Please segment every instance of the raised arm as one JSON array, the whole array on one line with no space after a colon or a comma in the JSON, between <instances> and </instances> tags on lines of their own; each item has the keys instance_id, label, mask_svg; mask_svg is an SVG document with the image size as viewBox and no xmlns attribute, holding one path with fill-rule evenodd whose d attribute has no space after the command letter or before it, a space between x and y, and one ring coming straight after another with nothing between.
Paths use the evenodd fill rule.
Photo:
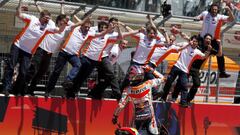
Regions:
<instances>
[{"instance_id":1,"label":"raised arm","mask_svg":"<svg viewBox=\"0 0 240 135\"><path fill-rule=\"evenodd\" d=\"M226 6L225 9L228 13L229 17L228 16L228 21L231 22L235 20L235 16L234 16L232 11L229 6Z\"/></svg>"},{"instance_id":2,"label":"raised arm","mask_svg":"<svg viewBox=\"0 0 240 135\"><path fill-rule=\"evenodd\" d=\"M116 26L118 34L118 39L122 40L123 39L123 35L121 31L121 29L120 29L118 24L116 24Z\"/></svg>"},{"instance_id":3,"label":"raised arm","mask_svg":"<svg viewBox=\"0 0 240 135\"><path fill-rule=\"evenodd\" d=\"M210 46L209 44L208 47L207 51L205 51L203 56L202 59L204 59L208 58L211 52L212 48L211 44Z\"/></svg>"},{"instance_id":4,"label":"raised arm","mask_svg":"<svg viewBox=\"0 0 240 135\"><path fill-rule=\"evenodd\" d=\"M21 11L22 4L22 0L19 0L19 2L16 12L16 16L21 19L22 19L22 9Z\"/></svg>"},{"instance_id":5,"label":"raised arm","mask_svg":"<svg viewBox=\"0 0 240 135\"><path fill-rule=\"evenodd\" d=\"M60 7L61 5L60 10L60 14L65 14L64 5L63 3L60 3ZM64 2L64 0L61 0L61 2Z\"/></svg>"},{"instance_id":6,"label":"raised arm","mask_svg":"<svg viewBox=\"0 0 240 135\"><path fill-rule=\"evenodd\" d=\"M87 22L88 21L90 21L91 14L90 14L87 16L82 20L79 19L78 22L72 25L71 24L71 29L73 29ZM75 16L75 15L74 14L74 16Z\"/></svg>"},{"instance_id":7,"label":"raised arm","mask_svg":"<svg viewBox=\"0 0 240 135\"><path fill-rule=\"evenodd\" d=\"M103 31L99 33L96 33L94 36L94 38L101 37L112 31L115 27L113 25L109 25L107 30Z\"/></svg>"},{"instance_id":8,"label":"raised arm","mask_svg":"<svg viewBox=\"0 0 240 135\"><path fill-rule=\"evenodd\" d=\"M78 22L83 21L75 15L73 15L73 18Z\"/></svg>"},{"instance_id":9,"label":"raised arm","mask_svg":"<svg viewBox=\"0 0 240 135\"><path fill-rule=\"evenodd\" d=\"M171 30L172 31L173 31L180 34L180 36L184 39L188 41L190 41L190 37L186 34L181 31L181 30L176 28L176 27L173 26Z\"/></svg>"},{"instance_id":10,"label":"raised arm","mask_svg":"<svg viewBox=\"0 0 240 135\"><path fill-rule=\"evenodd\" d=\"M127 32L129 32L134 31L134 30L122 22L120 21L118 21L119 25L123 27L124 27L124 30L125 28Z\"/></svg>"},{"instance_id":11,"label":"raised arm","mask_svg":"<svg viewBox=\"0 0 240 135\"><path fill-rule=\"evenodd\" d=\"M59 33L63 32L67 25L68 25L67 22L65 24L60 26L61 27L57 27L53 28L54 29L49 31L52 31L54 33Z\"/></svg>"},{"instance_id":12,"label":"raised arm","mask_svg":"<svg viewBox=\"0 0 240 135\"><path fill-rule=\"evenodd\" d=\"M145 72L149 72L153 74L156 78L151 80L148 80L152 82L151 85L153 87L155 87L161 85L161 83L165 81L166 79L163 75L156 70L155 70L151 67L147 65L148 66L145 66L143 67L145 71Z\"/></svg>"},{"instance_id":13,"label":"raised arm","mask_svg":"<svg viewBox=\"0 0 240 135\"><path fill-rule=\"evenodd\" d=\"M184 34L181 30L179 33L182 38L188 41L190 41L190 37L185 33Z\"/></svg>"},{"instance_id":14,"label":"raised arm","mask_svg":"<svg viewBox=\"0 0 240 135\"><path fill-rule=\"evenodd\" d=\"M22 0L19 0L19 1L16 12L16 16L20 19L24 21L24 19L29 18L25 16L24 16L22 12Z\"/></svg>"},{"instance_id":15,"label":"raised arm","mask_svg":"<svg viewBox=\"0 0 240 135\"><path fill-rule=\"evenodd\" d=\"M38 5L40 4L37 4L37 0L34 0L35 5L39 13L40 13L44 10Z\"/></svg>"},{"instance_id":16,"label":"raised arm","mask_svg":"<svg viewBox=\"0 0 240 135\"><path fill-rule=\"evenodd\" d=\"M189 42L190 43L186 45L181 47L176 51L179 52L185 49L191 45L192 44L190 40Z\"/></svg>"},{"instance_id":17,"label":"raised arm","mask_svg":"<svg viewBox=\"0 0 240 135\"><path fill-rule=\"evenodd\" d=\"M147 18L150 24L155 30L155 31L159 31L158 30L155 24L154 24L152 19L148 13Z\"/></svg>"},{"instance_id":18,"label":"raised arm","mask_svg":"<svg viewBox=\"0 0 240 135\"><path fill-rule=\"evenodd\" d=\"M135 31L125 32L122 34L123 38L128 37L126 36L131 36L135 34L139 33L140 30L133 30Z\"/></svg>"},{"instance_id":19,"label":"raised arm","mask_svg":"<svg viewBox=\"0 0 240 135\"><path fill-rule=\"evenodd\" d=\"M165 43L170 44L170 39L168 34L164 28L162 27L158 27L158 31L163 35L166 41Z\"/></svg>"},{"instance_id":20,"label":"raised arm","mask_svg":"<svg viewBox=\"0 0 240 135\"><path fill-rule=\"evenodd\" d=\"M144 27L141 27L139 30L135 30L128 32L123 33L123 38L128 37L126 36L131 36L138 33L142 31L145 31Z\"/></svg>"}]
</instances>

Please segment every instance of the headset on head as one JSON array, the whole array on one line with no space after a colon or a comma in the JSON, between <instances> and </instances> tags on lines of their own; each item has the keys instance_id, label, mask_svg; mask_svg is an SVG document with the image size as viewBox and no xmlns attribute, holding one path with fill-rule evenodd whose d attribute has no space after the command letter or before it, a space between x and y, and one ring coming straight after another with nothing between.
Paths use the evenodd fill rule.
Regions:
<instances>
[{"instance_id":1,"label":"headset on head","mask_svg":"<svg viewBox=\"0 0 240 135\"><path fill-rule=\"evenodd\" d=\"M215 3L211 4L211 5L208 10L209 14L211 12L211 8L214 6L217 6L218 8L218 13L220 13L220 7L218 3Z\"/></svg>"}]
</instances>

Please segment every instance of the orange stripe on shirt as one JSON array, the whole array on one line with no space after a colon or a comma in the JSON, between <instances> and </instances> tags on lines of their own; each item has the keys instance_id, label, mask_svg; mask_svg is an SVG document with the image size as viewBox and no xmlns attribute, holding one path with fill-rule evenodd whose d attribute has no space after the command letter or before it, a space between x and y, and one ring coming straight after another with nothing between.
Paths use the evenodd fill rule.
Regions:
<instances>
[{"instance_id":1,"label":"orange stripe on shirt","mask_svg":"<svg viewBox=\"0 0 240 135\"><path fill-rule=\"evenodd\" d=\"M94 38L93 36L90 40L89 38L90 41L88 45L87 44L86 49L85 47L82 53L84 56L86 54L90 46L92 41ZM99 37L97 38L101 38L103 37Z\"/></svg>"},{"instance_id":2,"label":"orange stripe on shirt","mask_svg":"<svg viewBox=\"0 0 240 135\"><path fill-rule=\"evenodd\" d=\"M90 41L94 38L92 36L88 36L84 41L81 46L77 53L79 53L77 55L79 56L82 49L89 39ZM89 46L90 45L86 46L89 47Z\"/></svg>"},{"instance_id":3,"label":"orange stripe on shirt","mask_svg":"<svg viewBox=\"0 0 240 135\"><path fill-rule=\"evenodd\" d=\"M220 39L221 29L222 23L223 25L223 20L219 20L215 30L214 37L216 39Z\"/></svg>"},{"instance_id":4,"label":"orange stripe on shirt","mask_svg":"<svg viewBox=\"0 0 240 135\"><path fill-rule=\"evenodd\" d=\"M202 56L201 56L197 54L197 55L194 56L190 62L188 66L188 73L190 70L191 66L194 61L198 59L202 59Z\"/></svg>"},{"instance_id":5,"label":"orange stripe on shirt","mask_svg":"<svg viewBox=\"0 0 240 135\"><path fill-rule=\"evenodd\" d=\"M156 63L156 67L157 66L170 54L173 53L177 53L177 50L175 49L169 49L166 53L161 56Z\"/></svg>"},{"instance_id":6,"label":"orange stripe on shirt","mask_svg":"<svg viewBox=\"0 0 240 135\"><path fill-rule=\"evenodd\" d=\"M31 51L32 54L34 54L41 43L45 37L49 34L53 34L53 32L51 32L47 30L46 32L45 30L45 32L40 38L35 45Z\"/></svg>"},{"instance_id":7,"label":"orange stripe on shirt","mask_svg":"<svg viewBox=\"0 0 240 135\"><path fill-rule=\"evenodd\" d=\"M154 45L154 46L149 53L145 62L146 65L151 58L153 54L155 49L158 47L164 47L161 45Z\"/></svg>"},{"instance_id":8,"label":"orange stripe on shirt","mask_svg":"<svg viewBox=\"0 0 240 135\"><path fill-rule=\"evenodd\" d=\"M101 60L103 53L103 52L108 45L108 44L112 43L112 44L116 42L118 40L116 39L110 39L112 40L107 40L107 41L104 46L103 49L102 49L98 59L98 61L102 61Z\"/></svg>"},{"instance_id":9,"label":"orange stripe on shirt","mask_svg":"<svg viewBox=\"0 0 240 135\"><path fill-rule=\"evenodd\" d=\"M85 47L82 53L84 55L85 55L90 46L91 42L91 39L90 42L86 47L86 49Z\"/></svg>"},{"instance_id":10,"label":"orange stripe on shirt","mask_svg":"<svg viewBox=\"0 0 240 135\"><path fill-rule=\"evenodd\" d=\"M27 19L23 19L23 20L26 24L24 28L22 28L21 32L15 37L14 42L15 42L21 38L22 36L26 31L30 24L31 20Z\"/></svg>"},{"instance_id":11,"label":"orange stripe on shirt","mask_svg":"<svg viewBox=\"0 0 240 135\"><path fill-rule=\"evenodd\" d=\"M66 48L67 45L73 33L74 29L72 29L68 35L61 49L64 50L62 49Z\"/></svg>"}]
</instances>

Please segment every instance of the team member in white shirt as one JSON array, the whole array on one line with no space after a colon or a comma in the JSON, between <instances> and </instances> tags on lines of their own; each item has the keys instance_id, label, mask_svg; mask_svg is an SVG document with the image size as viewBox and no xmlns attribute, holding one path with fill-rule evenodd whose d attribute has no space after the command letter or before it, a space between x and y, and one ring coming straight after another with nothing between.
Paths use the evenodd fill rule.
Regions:
<instances>
[{"instance_id":1,"label":"team member in white shirt","mask_svg":"<svg viewBox=\"0 0 240 135\"><path fill-rule=\"evenodd\" d=\"M182 51L178 60L174 66L172 68L167 78L167 80L163 89L164 93L161 98L162 98L162 100L166 101L166 99L172 84L176 78L177 76L179 79L179 84L178 88L180 88L181 94L181 98L180 105L184 106L182 107L187 107L188 105L187 98L188 92L187 88L188 78L189 68L190 68L193 61L197 59L203 59L209 56L210 52L210 50L213 48L209 47L208 50L203 54L198 48L197 50L198 42L197 36L191 36L189 44L186 49L182 50Z\"/></svg>"},{"instance_id":2,"label":"team member in white shirt","mask_svg":"<svg viewBox=\"0 0 240 135\"><path fill-rule=\"evenodd\" d=\"M26 23L25 27L22 30L16 37L13 44L12 44L10 52L10 57L9 62L6 69L3 80L3 92L7 97L9 94L9 90L12 90L12 83L11 85L14 68L18 62L20 64L19 75L18 75L14 90L14 94L19 94L24 95L24 84L27 70L28 70L30 64L30 60L32 55L32 51L34 48L34 46L38 40L44 33L48 28L54 28L55 26L54 22L50 20L51 16L51 15L47 10L43 10L40 14L40 15L39 19L34 16L22 13L21 8L21 6L22 0L20 0L19 3L17 10L16 16L22 20Z\"/></svg>"},{"instance_id":3,"label":"team member in white shirt","mask_svg":"<svg viewBox=\"0 0 240 135\"><path fill-rule=\"evenodd\" d=\"M209 10L210 11L205 11L200 14L200 15L195 18L202 20L203 20L203 25L202 30L200 34L200 39L202 44L203 42L203 38L207 33L211 34L213 38L212 43L213 48L216 50L220 50L221 52L221 53L218 53L217 51L217 58L219 73L220 71L219 77L222 78L227 78L231 76L225 72L225 63L224 56L222 53L222 48L221 43L220 45L221 39L220 40L221 30L221 25L222 27L223 23L230 22L234 20L234 16L231 10L228 6L225 7L226 11L228 11L229 16L222 15L218 13L219 11L220 10L218 5L216 4L212 4ZM219 48L221 49L218 49Z\"/></svg>"},{"instance_id":4,"label":"team member in white shirt","mask_svg":"<svg viewBox=\"0 0 240 135\"><path fill-rule=\"evenodd\" d=\"M127 40L121 40L119 44L115 44L113 45L109 54L109 58L112 64L114 65L117 61L120 55L124 48L125 50L126 46L127 48L128 42Z\"/></svg>"},{"instance_id":5,"label":"team member in white shirt","mask_svg":"<svg viewBox=\"0 0 240 135\"><path fill-rule=\"evenodd\" d=\"M130 66L135 65L140 65L142 66L147 64L152 55L155 48L158 44L163 43L169 39L166 40L165 37L166 35L163 36L158 30L154 24L151 17L148 15L147 14L147 18L149 22L147 24L146 30L141 33L139 33L133 36L137 39L138 46L137 44L136 49L136 50L132 60ZM122 92L124 88L129 85L128 74L129 73L127 73L122 83L121 84L121 90ZM146 75L145 79L153 79L154 77L151 73L147 73L144 75ZM153 91L157 91L154 89L153 87ZM165 32L164 34L166 34Z\"/></svg>"},{"instance_id":6,"label":"team member in white shirt","mask_svg":"<svg viewBox=\"0 0 240 135\"><path fill-rule=\"evenodd\" d=\"M187 101L190 103L194 98L197 91L201 84L200 76L200 72L199 72L201 68L206 62L207 58L203 59L200 59L193 61L190 69L189 72L188 76L192 78L192 83L193 83L191 88L190 89L188 93ZM206 50L207 52L208 46L212 46L211 45L212 36L210 34L206 34L204 37L204 44L200 44L198 47L199 50L201 50L201 52L205 53ZM177 87L181 85L179 85L179 81L177 81L177 82L174 89L173 93L170 95L172 95L171 102L175 102L178 97L180 91L180 89ZM210 55L216 53L216 50L212 49Z\"/></svg>"},{"instance_id":7,"label":"team member in white shirt","mask_svg":"<svg viewBox=\"0 0 240 135\"><path fill-rule=\"evenodd\" d=\"M151 57L151 51L152 53L155 47L154 46L158 43L156 38L157 32L152 26L151 26L146 29L146 34L143 33L139 33L133 36L137 39L138 46L137 44L136 49L131 63L130 66L135 65L137 65L142 66L147 64L149 57ZM124 88L129 85L128 74L129 73L127 73L124 80L121 85L121 90L122 92Z\"/></svg>"},{"instance_id":8,"label":"team member in white shirt","mask_svg":"<svg viewBox=\"0 0 240 135\"><path fill-rule=\"evenodd\" d=\"M38 49L36 49L36 52L33 57L31 63L31 65L28 72L27 77L26 85L31 81L30 87L28 90L28 91L30 95L34 95L33 91L36 89L37 82L39 81L42 76L48 69L50 62L52 54L58 52L62 43L65 39L66 35L73 29L81 25L89 19L88 16L86 19L75 24L70 21L68 21L67 16L63 14L60 14L56 19L56 23L57 27L64 27L64 30L60 31L62 32L54 33L50 31L46 31L42 37L41 37L37 43L36 48L38 47ZM71 25L66 27L65 28L66 25Z\"/></svg>"},{"instance_id":9,"label":"team member in white shirt","mask_svg":"<svg viewBox=\"0 0 240 135\"><path fill-rule=\"evenodd\" d=\"M162 44L159 46L158 46L155 48L153 53L150 59L148 60L149 62L148 64L153 68L157 67L166 57L172 53L177 53L181 51L187 47L184 46L188 45L188 42L183 42L177 43L175 42L176 38L174 35L170 35L169 37L170 43L168 44Z\"/></svg>"},{"instance_id":10,"label":"team member in white shirt","mask_svg":"<svg viewBox=\"0 0 240 135\"><path fill-rule=\"evenodd\" d=\"M109 83L106 78L107 78L104 73L103 68L97 66L98 74L98 85L90 91L89 96L90 96L95 99L101 99L102 97L102 95L104 91L107 87L109 84ZM120 40L120 43L118 44L114 44L111 49L109 53L109 60L113 66L116 63L118 58L123 50L127 46L128 42L127 40Z\"/></svg>"},{"instance_id":11,"label":"team member in white shirt","mask_svg":"<svg viewBox=\"0 0 240 135\"><path fill-rule=\"evenodd\" d=\"M169 38L169 43L163 43L158 46L155 46L153 53L149 59L148 65L154 69L160 64L161 64L164 59L170 54L173 53L177 53L181 51L186 48L186 45L188 45L188 42L183 42L177 43L175 42L176 38L174 35L170 35ZM162 92L158 90L159 91L153 91L153 99L157 99L162 93ZM154 76L151 74L147 74L148 76L148 78L152 78L153 80Z\"/></svg>"},{"instance_id":12,"label":"team member in white shirt","mask_svg":"<svg viewBox=\"0 0 240 135\"><path fill-rule=\"evenodd\" d=\"M110 61L108 56L110 50L112 46L117 40L122 39L124 35L125 36L131 35L136 33L139 31L136 31L128 32L123 35L120 31L118 23L118 19L114 18L110 18L108 24L104 22L100 22L98 25L98 30L96 30L96 32L100 32L108 27L108 25L110 26L114 25L117 28L118 32L111 31L111 32L107 34L103 37L97 38L91 41L89 45L83 53L82 62L82 66L80 70L78 79L76 79L76 84L79 85L73 88L78 88L80 84L81 87L82 82L85 81L95 67L101 68L106 78L106 81L109 82L113 92L112 95L114 98L119 99L121 98L121 94L119 88L119 84L116 77L114 75L113 66Z\"/></svg>"},{"instance_id":13,"label":"team member in white shirt","mask_svg":"<svg viewBox=\"0 0 240 135\"><path fill-rule=\"evenodd\" d=\"M117 81L117 78L114 76L113 67L109 60L108 56L108 52L105 51L105 49L111 47L110 45L114 43L120 38L122 38L121 35L120 29L119 28L117 24L116 26L117 20L116 18L111 18L108 24L105 22L99 22L97 29L95 27L93 32L98 33L104 31L108 28L113 26L117 28L118 32L114 32L114 30L110 31L109 33L104 36L91 40L89 44L85 49L83 52L83 57L81 57L81 61L82 65L78 74L78 77L76 78L74 84L76 85L72 88L79 88L83 82L84 81L85 81L95 67L100 66L98 67L103 67L105 76L107 77L107 81L109 81L112 88L113 94L116 98L120 99L121 98L121 94L119 90L119 85Z\"/></svg>"},{"instance_id":14,"label":"team member in white shirt","mask_svg":"<svg viewBox=\"0 0 240 135\"><path fill-rule=\"evenodd\" d=\"M63 9L63 4L61 4L61 11L60 15L57 16L56 21L56 27L60 28L60 30L58 31L53 31L50 29L46 30L45 32L37 42L33 49L31 51L34 55L31 60L31 64L26 76L25 89L30 95L34 95L33 92L36 88L37 83L43 75L48 69L50 62L52 54L58 51L60 47L60 45L64 39L66 29L65 29L67 25L71 25L73 24L72 22L68 20L67 16L64 14ZM37 3L35 0L35 4L39 12L42 12L43 10ZM28 82L29 84L31 80L30 88L28 88Z\"/></svg>"},{"instance_id":15,"label":"team member in white shirt","mask_svg":"<svg viewBox=\"0 0 240 135\"><path fill-rule=\"evenodd\" d=\"M136 37L138 41L138 44L136 48L135 54L133 58L134 65L135 64L139 65L143 65L147 64L153 53L157 45L161 45L167 42L168 44L169 40L167 33L163 30L161 29L157 29L157 28L153 22L152 17L151 19L150 15L147 15L148 22L147 23L146 30L144 33L140 33L137 35L135 35L135 39Z\"/></svg>"},{"instance_id":16,"label":"team member in white shirt","mask_svg":"<svg viewBox=\"0 0 240 135\"><path fill-rule=\"evenodd\" d=\"M49 92L51 92L54 88L62 70L68 61L72 65L72 69L69 72L65 80L62 85L67 89L67 88L71 88L73 84L73 82L72 82L77 75L78 74L81 63L79 58L81 50L89 39L97 38L98 37L104 35L109 31L113 28L111 28L101 33L95 33L91 30L89 30L91 25L91 23L90 19L86 18L82 23L82 25L74 28L69 27L69 31L70 31L58 55L54 69L50 76L48 83L46 87L46 96L48 96ZM67 91L67 97L71 97L72 93L71 91Z\"/></svg>"}]
</instances>

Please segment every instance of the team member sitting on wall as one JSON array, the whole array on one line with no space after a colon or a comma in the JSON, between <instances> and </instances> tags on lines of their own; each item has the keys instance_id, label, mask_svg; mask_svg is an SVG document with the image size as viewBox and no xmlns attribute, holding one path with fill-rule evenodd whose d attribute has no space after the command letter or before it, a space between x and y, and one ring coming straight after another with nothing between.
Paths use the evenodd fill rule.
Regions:
<instances>
[{"instance_id":1,"label":"team member sitting on wall","mask_svg":"<svg viewBox=\"0 0 240 135\"><path fill-rule=\"evenodd\" d=\"M219 6L216 4L212 4L209 10L207 11L202 12L201 14L196 17L196 18L201 20L203 21L203 25L202 30L200 34L200 43L203 43L204 34L205 36L208 32L213 37L212 44L213 45L215 50L219 50L218 47L220 47L220 53L217 54L217 59L219 72L219 78L227 78L231 76L225 72L225 63L224 56L222 53L222 45L218 45L221 44L220 36L221 32L221 28L222 24L226 22L230 22L234 20L234 16L231 10L227 5L224 10L228 11L229 16L227 16L219 14Z\"/></svg>"},{"instance_id":2,"label":"team member sitting on wall","mask_svg":"<svg viewBox=\"0 0 240 135\"><path fill-rule=\"evenodd\" d=\"M16 16L22 20L26 24L24 28L22 30L16 37L11 47L10 51L10 55L3 79L3 93L7 96L9 95L9 91L12 90L12 78L14 70L14 68L19 62L19 74L16 81L14 90L14 94L19 95L17 94L25 95L24 89L26 76L27 71L30 65L30 61L32 56L32 50L33 50L36 43L46 30L50 28L55 28L55 24L51 19L51 15L48 10L44 10L40 13L40 17L38 18L34 16L26 14L21 12L22 4L22 0L19 0L19 4L17 9Z\"/></svg>"},{"instance_id":3,"label":"team member sitting on wall","mask_svg":"<svg viewBox=\"0 0 240 135\"><path fill-rule=\"evenodd\" d=\"M163 91L164 89L164 93L161 98L162 98L162 100L166 101L169 91L172 85L172 84L178 75L178 77L180 82L178 87L180 88L181 94L181 98L180 105L184 107L188 107L187 97L188 93L187 86L188 82L188 78L189 68L190 68L193 61L197 59L203 59L209 56L210 52L210 51L212 48L210 46L204 55L198 48L197 50L198 42L197 36L192 36L190 39L189 43L186 47L186 49L182 50L182 51L178 60L176 63L172 68L169 74L165 85Z\"/></svg>"}]
</instances>

